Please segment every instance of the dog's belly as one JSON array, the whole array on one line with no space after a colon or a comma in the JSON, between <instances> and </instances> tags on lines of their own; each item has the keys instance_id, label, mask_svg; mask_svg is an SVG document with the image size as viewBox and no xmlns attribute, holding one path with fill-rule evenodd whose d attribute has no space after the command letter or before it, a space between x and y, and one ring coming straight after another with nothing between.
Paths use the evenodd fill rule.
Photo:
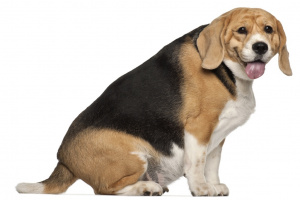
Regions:
<instances>
[{"instance_id":1,"label":"dog's belly","mask_svg":"<svg viewBox=\"0 0 300 200\"><path fill-rule=\"evenodd\" d=\"M158 162L151 158L148 158L148 165L147 170L142 179L147 180L154 181L158 183L163 187L168 185L182 176L183 176L183 166L184 154L184 150L180 148L175 144L173 144L172 152L171 156L161 156Z\"/></svg>"}]
</instances>

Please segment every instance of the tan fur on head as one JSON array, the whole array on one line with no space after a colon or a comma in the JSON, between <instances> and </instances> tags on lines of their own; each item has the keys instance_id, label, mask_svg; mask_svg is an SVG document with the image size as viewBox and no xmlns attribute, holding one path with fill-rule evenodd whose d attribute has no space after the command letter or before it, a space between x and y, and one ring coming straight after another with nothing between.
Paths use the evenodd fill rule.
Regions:
<instances>
[{"instance_id":1,"label":"tan fur on head","mask_svg":"<svg viewBox=\"0 0 300 200\"><path fill-rule=\"evenodd\" d=\"M286 37L281 23L272 15L265 10L254 8L236 8L222 15L216 19L201 32L197 40L197 44L202 62L202 67L206 69L216 69L225 58L238 63L242 66L246 66L248 62L252 62L256 60L250 60L245 58L245 53L243 53L243 49L250 40L252 35L259 34L269 45L270 51L269 56L262 61L266 63L277 53L279 53L279 66L282 72L287 75L292 75L292 71L290 67L287 48L286 45ZM275 30L271 33L266 33L264 30L265 26L271 26ZM240 27L245 27L247 30L247 34L241 34L237 32Z\"/></svg>"}]
</instances>

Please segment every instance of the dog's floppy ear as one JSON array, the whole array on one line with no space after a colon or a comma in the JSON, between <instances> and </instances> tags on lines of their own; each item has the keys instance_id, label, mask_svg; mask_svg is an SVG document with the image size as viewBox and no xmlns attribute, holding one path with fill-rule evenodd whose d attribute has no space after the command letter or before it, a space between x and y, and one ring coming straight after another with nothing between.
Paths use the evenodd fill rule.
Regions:
<instances>
[{"instance_id":1,"label":"dog's floppy ear","mask_svg":"<svg viewBox=\"0 0 300 200\"><path fill-rule=\"evenodd\" d=\"M228 22L227 18L224 16L220 16L222 17L217 18L200 33L198 38L197 41L197 45L200 55L202 62L202 67L206 69L214 69L218 67L221 63L223 61L224 55L224 36L225 32Z\"/></svg>"},{"instance_id":2,"label":"dog's floppy ear","mask_svg":"<svg viewBox=\"0 0 300 200\"><path fill-rule=\"evenodd\" d=\"M292 71L290 66L289 57L289 53L286 46L286 36L281 23L277 19L277 28L279 36L280 43L279 48L278 54L279 52L278 60L279 66L282 72L287 75L290 76L292 75Z\"/></svg>"}]
</instances>

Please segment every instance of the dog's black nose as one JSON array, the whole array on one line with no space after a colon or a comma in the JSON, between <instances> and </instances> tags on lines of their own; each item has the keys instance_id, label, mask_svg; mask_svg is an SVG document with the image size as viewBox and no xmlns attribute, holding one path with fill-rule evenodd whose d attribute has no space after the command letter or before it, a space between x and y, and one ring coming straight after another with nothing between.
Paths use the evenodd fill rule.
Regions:
<instances>
[{"instance_id":1,"label":"dog's black nose","mask_svg":"<svg viewBox=\"0 0 300 200\"><path fill-rule=\"evenodd\" d=\"M262 55L267 52L268 48L268 45L266 43L262 42L258 42L254 44L253 44L252 48L254 52L260 55Z\"/></svg>"}]
</instances>

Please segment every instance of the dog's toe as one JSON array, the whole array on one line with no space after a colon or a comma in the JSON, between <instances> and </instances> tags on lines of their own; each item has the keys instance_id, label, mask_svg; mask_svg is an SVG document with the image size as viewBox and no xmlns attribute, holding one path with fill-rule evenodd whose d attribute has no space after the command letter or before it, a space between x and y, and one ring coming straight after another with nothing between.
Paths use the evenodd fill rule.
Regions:
<instances>
[{"instance_id":1,"label":"dog's toe","mask_svg":"<svg viewBox=\"0 0 300 200\"><path fill-rule=\"evenodd\" d=\"M218 196L227 196L229 195L229 191L228 187L224 184L218 184L214 185L214 186L217 192Z\"/></svg>"}]
</instances>

